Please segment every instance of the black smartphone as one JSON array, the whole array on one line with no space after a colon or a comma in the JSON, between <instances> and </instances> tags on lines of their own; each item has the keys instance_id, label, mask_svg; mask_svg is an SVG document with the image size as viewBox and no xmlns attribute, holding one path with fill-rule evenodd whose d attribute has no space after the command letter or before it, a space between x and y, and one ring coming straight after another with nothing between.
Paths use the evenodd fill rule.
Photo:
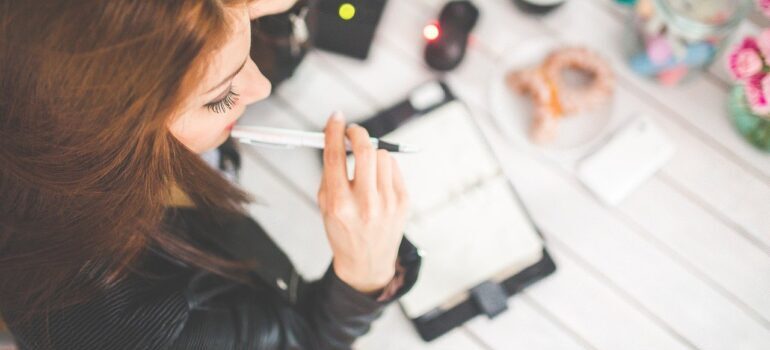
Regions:
<instances>
[{"instance_id":1,"label":"black smartphone","mask_svg":"<svg viewBox=\"0 0 770 350\"><path fill-rule=\"evenodd\" d=\"M367 59L375 32L383 13L387 0L318 0L316 31L314 37L314 45L319 48L360 59Z\"/></svg>"}]
</instances>

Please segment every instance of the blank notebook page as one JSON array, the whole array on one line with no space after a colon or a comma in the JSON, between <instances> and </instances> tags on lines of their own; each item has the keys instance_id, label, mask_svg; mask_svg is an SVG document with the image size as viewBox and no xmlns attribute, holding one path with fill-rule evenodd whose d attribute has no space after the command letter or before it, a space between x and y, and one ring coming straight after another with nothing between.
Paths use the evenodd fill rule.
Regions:
<instances>
[{"instance_id":1,"label":"blank notebook page","mask_svg":"<svg viewBox=\"0 0 770 350\"><path fill-rule=\"evenodd\" d=\"M408 293L401 297L400 302L409 318L416 318L438 307L446 308L466 297L469 289L486 280L500 281L539 261L542 256L542 241L519 203L509 182L465 106L461 102L453 101L423 116L414 119L381 138L385 141L415 145L421 148L420 152L412 154L394 154L405 180L410 198L410 214L405 231L410 240L424 252L418 281ZM349 175L352 179L354 159L352 155L348 157Z\"/></svg>"}]
</instances>

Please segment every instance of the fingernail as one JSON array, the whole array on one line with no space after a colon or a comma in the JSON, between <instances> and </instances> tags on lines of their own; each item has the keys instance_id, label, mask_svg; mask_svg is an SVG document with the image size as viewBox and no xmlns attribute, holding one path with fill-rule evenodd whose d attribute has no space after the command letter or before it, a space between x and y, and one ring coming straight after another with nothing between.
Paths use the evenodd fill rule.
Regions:
<instances>
[{"instance_id":1,"label":"fingernail","mask_svg":"<svg viewBox=\"0 0 770 350\"><path fill-rule=\"evenodd\" d=\"M337 111L336 111L332 114L331 118L336 121L340 121L344 120L344 118L341 112Z\"/></svg>"}]
</instances>

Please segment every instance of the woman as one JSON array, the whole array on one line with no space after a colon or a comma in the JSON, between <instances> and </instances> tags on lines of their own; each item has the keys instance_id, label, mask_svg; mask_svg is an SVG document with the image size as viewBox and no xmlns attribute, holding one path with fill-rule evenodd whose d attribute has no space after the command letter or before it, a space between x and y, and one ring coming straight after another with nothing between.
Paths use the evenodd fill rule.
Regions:
<instances>
[{"instance_id":1,"label":"woman","mask_svg":"<svg viewBox=\"0 0 770 350\"><path fill-rule=\"evenodd\" d=\"M323 279L306 284L297 274L287 258L256 223L243 213L248 197L198 156L221 145L246 105L268 97L271 86L248 55L250 43L249 19L286 10L295 0L142 0L56 0L34 1L0 0L0 275L0 310L21 349L312 349L349 348L355 339L366 332L385 306L407 291L416 279L420 260L414 247L402 235L409 200L397 164L387 152L374 150L363 127L346 124L341 116L330 118L325 129L324 171L317 199L334 257ZM344 144L345 136L352 142L356 160L354 181L347 179Z\"/></svg>"}]
</instances>

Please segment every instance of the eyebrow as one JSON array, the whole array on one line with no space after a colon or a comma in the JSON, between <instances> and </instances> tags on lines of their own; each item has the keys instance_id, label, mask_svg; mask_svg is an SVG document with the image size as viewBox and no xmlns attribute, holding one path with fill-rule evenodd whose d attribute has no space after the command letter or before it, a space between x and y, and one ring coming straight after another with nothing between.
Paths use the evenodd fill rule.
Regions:
<instances>
[{"instance_id":1,"label":"eyebrow","mask_svg":"<svg viewBox=\"0 0 770 350\"><path fill-rule=\"evenodd\" d=\"M204 94L206 94L210 93L220 87L228 81L230 80L236 75L244 68L246 63L247 63L249 57L247 54L247 56L244 60L244 61L238 69L232 73L211 89Z\"/></svg>"}]
</instances>

